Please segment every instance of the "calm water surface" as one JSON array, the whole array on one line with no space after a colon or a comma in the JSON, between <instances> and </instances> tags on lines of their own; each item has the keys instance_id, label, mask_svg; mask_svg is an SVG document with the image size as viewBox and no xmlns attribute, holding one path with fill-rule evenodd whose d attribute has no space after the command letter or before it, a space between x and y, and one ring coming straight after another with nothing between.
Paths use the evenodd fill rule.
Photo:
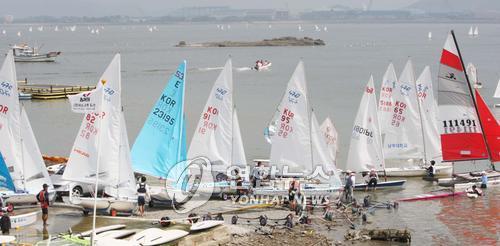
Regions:
<instances>
[{"instance_id":1,"label":"calm water surface","mask_svg":"<svg viewBox=\"0 0 500 246\"><path fill-rule=\"evenodd\" d=\"M48 27L42 32L28 32L29 25L2 25L8 35L0 35L0 52L5 53L9 44L24 42L41 45L45 51L58 50L63 52L56 63L37 64L33 63L17 64L18 79L26 78L35 83L94 85L116 51L122 54L123 99L129 136L132 144L151 108L172 72L183 59L188 60L186 98L187 135L189 141L209 91L227 57L232 55L234 67L235 103L239 111L240 126L248 160L261 157L268 157L270 148L263 138L263 130L270 119L297 62L302 59L305 63L311 103L320 122L328 115L333 119L340 134L340 152L339 167L343 168L349 143L348 139L364 85L372 73L375 77L376 86L380 88L380 80L389 62L393 61L399 75L407 58L412 57L417 76L425 65L430 65L435 78L441 49L449 29L455 29L465 62L472 62L477 66L480 79L483 83L482 94L490 105L494 103L492 96L500 75L500 24L480 24L480 38L468 38L466 34L470 25L454 24L326 24L328 32L314 32L314 24L302 24L305 32L298 32L297 24L273 24L270 30L267 24L232 24L230 30L220 31L215 24L185 25L158 25L159 32L149 32L146 26L105 25L99 35L91 35L86 25L78 26L76 32L61 31L55 32ZM418 245L435 244L449 245L460 244L496 244L498 239L499 223L499 191L490 189L484 198L473 200L466 198L452 198L435 201L406 203L397 211L378 210L375 214L376 226L408 229L413 231L414 243ZM66 100L24 102L42 152L46 154L68 156L81 121L81 115L72 113ZM307 36L324 39L327 45L323 47L200 48L173 48L178 41L196 42L226 40L256 40L281 36ZM385 201L425 192L438 188L418 179L409 179L405 191L377 192L376 200ZM87 219L68 219L62 216L54 218L67 224L49 226L50 233L66 230L69 224L80 224L82 229L89 225ZM246 69L258 59L267 59L273 62L271 71L257 72ZM428 31L433 32L433 40L426 39ZM16 37L17 31L22 31L22 37Z\"/></svg>"}]
</instances>

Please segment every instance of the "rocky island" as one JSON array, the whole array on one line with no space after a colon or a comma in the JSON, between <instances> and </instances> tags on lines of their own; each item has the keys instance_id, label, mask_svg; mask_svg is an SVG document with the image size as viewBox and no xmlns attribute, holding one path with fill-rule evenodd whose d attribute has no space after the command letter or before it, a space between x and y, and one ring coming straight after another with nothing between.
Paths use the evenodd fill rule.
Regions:
<instances>
[{"instance_id":1,"label":"rocky island","mask_svg":"<svg viewBox=\"0 0 500 246\"><path fill-rule=\"evenodd\" d=\"M188 43L184 41L180 41L175 47L250 47L273 46L321 46L326 45L324 41L320 39L313 39L309 37L300 38L292 37L279 37L281 38L266 39L259 41L225 41L215 42L193 43Z\"/></svg>"}]
</instances>

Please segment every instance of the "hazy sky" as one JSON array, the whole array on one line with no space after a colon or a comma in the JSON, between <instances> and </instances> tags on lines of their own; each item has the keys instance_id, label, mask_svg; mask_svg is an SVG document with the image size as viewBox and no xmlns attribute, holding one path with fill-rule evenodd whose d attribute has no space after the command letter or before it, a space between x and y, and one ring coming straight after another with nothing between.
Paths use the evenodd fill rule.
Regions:
<instances>
[{"instance_id":1,"label":"hazy sky","mask_svg":"<svg viewBox=\"0 0 500 246\"><path fill-rule=\"evenodd\" d=\"M240 0L0 0L0 15L5 15L10 14L16 17L37 16L43 15L52 16L94 16L117 15L144 16L158 16L165 15L173 10L181 7L196 6L230 6L234 8L271 8L288 9L294 12L303 10L322 9L327 9L336 4L340 4L352 7L362 8L362 6L368 4L369 0L248 0L244 1ZM373 0L372 9L396 9L404 7L419 0Z\"/></svg>"}]
</instances>

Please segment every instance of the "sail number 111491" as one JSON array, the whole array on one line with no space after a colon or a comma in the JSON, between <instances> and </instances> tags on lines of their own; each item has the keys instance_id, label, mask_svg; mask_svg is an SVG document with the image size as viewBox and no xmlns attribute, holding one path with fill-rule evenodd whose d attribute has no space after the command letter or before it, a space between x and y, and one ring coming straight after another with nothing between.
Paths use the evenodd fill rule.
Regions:
<instances>
[{"instance_id":1,"label":"sail number 111491","mask_svg":"<svg viewBox=\"0 0 500 246\"><path fill-rule=\"evenodd\" d=\"M442 121L445 132L446 133L466 133L468 132L473 133L478 132L477 130L477 126L478 126L475 120L467 119L457 119L453 120L446 120Z\"/></svg>"}]
</instances>

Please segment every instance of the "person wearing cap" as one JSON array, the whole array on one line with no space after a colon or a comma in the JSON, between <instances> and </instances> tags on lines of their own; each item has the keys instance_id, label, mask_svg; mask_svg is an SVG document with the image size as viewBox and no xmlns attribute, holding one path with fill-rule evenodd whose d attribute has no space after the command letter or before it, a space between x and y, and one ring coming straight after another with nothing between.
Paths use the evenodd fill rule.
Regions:
<instances>
[{"instance_id":1,"label":"person wearing cap","mask_svg":"<svg viewBox=\"0 0 500 246\"><path fill-rule=\"evenodd\" d=\"M481 177L481 184L480 188L485 189L483 188L487 188L488 178L488 176L487 176L485 171L484 171L480 174L482 174Z\"/></svg>"},{"instance_id":2,"label":"person wearing cap","mask_svg":"<svg viewBox=\"0 0 500 246\"><path fill-rule=\"evenodd\" d=\"M351 202L352 201L353 191L355 183L355 173L353 172L348 171L347 174L344 190L345 190L345 198L347 202Z\"/></svg>"},{"instance_id":3,"label":"person wearing cap","mask_svg":"<svg viewBox=\"0 0 500 246\"><path fill-rule=\"evenodd\" d=\"M372 168L370 171L369 176L369 180L367 185L365 189L366 192L370 187L374 188L371 190L375 191L376 190L376 186L379 178L377 173L375 169Z\"/></svg>"},{"instance_id":4,"label":"person wearing cap","mask_svg":"<svg viewBox=\"0 0 500 246\"><path fill-rule=\"evenodd\" d=\"M42 212L42 216L43 224L45 227L47 225L48 215L49 199L48 186L47 184L43 184L43 188L38 194L36 197L40 204Z\"/></svg>"},{"instance_id":5,"label":"person wearing cap","mask_svg":"<svg viewBox=\"0 0 500 246\"><path fill-rule=\"evenodd\" d=\"M430 165L427 169L427 176L433 178L435 175L435 169L434 164L435 166L435 162L436 161L432 160L430 161Z\"/></svg>"}]
</instances>

